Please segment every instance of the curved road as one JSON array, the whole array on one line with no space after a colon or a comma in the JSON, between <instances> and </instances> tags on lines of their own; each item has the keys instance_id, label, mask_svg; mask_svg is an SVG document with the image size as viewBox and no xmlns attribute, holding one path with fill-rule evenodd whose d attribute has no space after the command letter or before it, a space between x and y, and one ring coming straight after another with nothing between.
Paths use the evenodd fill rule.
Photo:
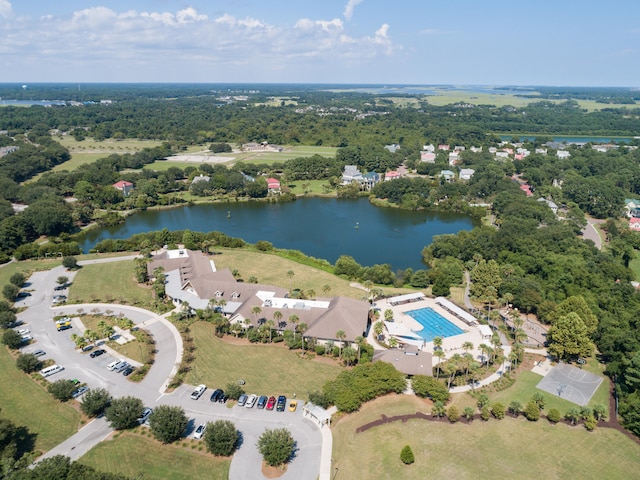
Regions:
<instances>
[{"instance_id":1,"label":"curved road","mask_svg":"<svg viewBox=\"0 0 640 480\"><path fill-rule=\"evenodd\" d=\"M587 224L583 230L583 239L593 241L597 249L601 250L603 245L602 238L599 233L596 226L604 222L604 220L599 220L591 218L587 218Z\"/></svg>"},{"instance_id":2,"label":"curved road","mask_svg":"<svg viewBox=\"0 0 640 480\"><path fill-rule=\"evenodd\" d=\"M106 388L115 397L130 395L138 397L148 406L167 404L182 406L190 420L189 435L198 424L221 419L232 420L241 433L242 441L231 462L230 479L262 479L261 466L263 460L256 447L257 440L266 428L287 427L298 444L294 457L282 479L315 479L319 477L323 440L322 433L315 423L303 417L300 407L295 413L270 411L238 407L228 408L223 404L211 404L208 400L211 389L196 402L189 397L193 386L184 385L169 393L165 393L166 385L180 364L182 353L182 340L175 327L163 317L143 309L124 305L98 304L68 305L51 307L57 276L65 275L72 280L76 273L57 267L52 270L34 273L29 280L30 296L15 303L17 307L29 307L17 316L25 325L19 328L29 328L36 342L22 349L26 353L41 349L47 352L43 359L51 359L65 367L64 371L49 378L53 381L64 378L78 378L92 388ZM112 311L114 315L122 314L153 335L157 350L155 362L143 381L134 383L118 373L108 371L106 367L118 354L109 349L109 353L93 359L75 349L71 336L80 326L76 319L72 329L58 332L53 321L54 315L77 315L80 309L86 313ZM74 435L43 455L38 460L60 454L68 456L73 460L77 460L94 446L110 436L112 430L102 417L90 422ZM131 257L118 257L114 259L94 260L86 263L127 260Z\"/></svg>"}]
</instances>

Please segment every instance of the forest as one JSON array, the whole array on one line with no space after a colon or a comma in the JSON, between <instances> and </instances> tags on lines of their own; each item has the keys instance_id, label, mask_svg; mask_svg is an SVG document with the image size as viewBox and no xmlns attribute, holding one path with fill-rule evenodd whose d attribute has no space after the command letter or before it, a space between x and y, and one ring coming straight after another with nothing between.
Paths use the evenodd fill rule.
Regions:
<instances>
[{"instance_id":1,"label":"forest","mask_svg":"<svg viewBox=\"0 0 640 480\"><path fill-rule=\"evenodd\" d=\"M0 254L3 261L40 256L50 252L80 253L73 237L84 225L123 221L120 212L202 199L251 198L272 201L295 201L287 186L296 181L321 181L326 193L341 196L368 196L372 203L396 208L458 211L491 219L472 231L439 237L422 252L430 270L393 272L383 266L362 267L348 257L340 257L333 272L379 283L431 288L434 294L447 295L451 286L459 284L465 269L473 274L476 299L490 307L507 302L551 325L551 340L559 345L568 334L587 351L593 346L615 384L625 426L640 436L640 295L630 282L636 280L629 266L640 248L640 233L630 230L625 215L626 198L640 198L640 187L639 114L634 93L621 89L545 89L526 107L451 104L440 108L429 104L427 95L412 108L378 100L374 94L329 91L326 86L259 86L163 85L96 85L83 90L56 84L43 87L49 96L86 103L74 106L0 107L0 148L9 149L0 159ZM310 156L279 162L239 162L231 166L198 164L153 171L149 165L195 145L211 146L211 151L224 151L247 142L265 142L283 145L325 145L339 148L334 158ZM54 138L60 134L99 141L131 138L160 140L161 145L132 154L111 154L71 170L51 170L72 155ZM403 165L411 175L379 183L370 190L340 184L346 164L383 175ZM625 136L631 139L597 151L590 145L560 145L549 143L554 135ZM605 221L606 244L602 251L580 237L587 215ZM420 161L424 144L466 146L453 166L448 151L437 151L433 162ZM628 103L630 107L587 112L575 100L584 98L604 102ZM473 169L471 180L444 180L442 170ZM265 177L277 177L283 184L283 196L269 197ZM523 158L496 157L491 148L533 151ZM102 244L103 251L133 248L140 239ZM111 185L122 179L134 184L134 192L126 198ZM242 246L242 240L194 233L194 237ZM265 105L275 95L295 99L293 104ZM553 201L560 208L557 215L541 200ZM26 100L34 92L28 89L18 92ZM249 100L221 100L235 95ZM565 350L569 361L578 351ZM385 145L401 146L392 153ZM526 195L521 186L527 185L532 195ZM513 137L503 143L500 134ZM108 97L110 104L98 103Z\"/></svg>"}]
</instances>

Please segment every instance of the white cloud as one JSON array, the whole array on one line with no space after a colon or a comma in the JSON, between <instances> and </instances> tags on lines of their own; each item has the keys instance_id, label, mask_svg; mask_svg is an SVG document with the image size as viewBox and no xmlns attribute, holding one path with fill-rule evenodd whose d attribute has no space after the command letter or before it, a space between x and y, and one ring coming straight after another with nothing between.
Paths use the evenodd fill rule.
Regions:
<instances>
[{"instance_id":1,"label":"white cloud","mask_svg":"<svg viewBox=\"0 0 640 480\"><path fill-rule=\"evenodd\" d=\"M347 29L342 18L316 20L302 17L293 26L271 24L257 18L240 18L227 14L211 18L190 7L176 12L141 12L133 10L118 12L106 7L98 6L77 11L66 17L44 15L36 19L25 17L13 22L0 22L0 72L11 66L11 72L30 71L37 72L35 65L41 65L38 75L48 75L41 81L62 81L52 77L54 68L70 79L80 74L95 81L146 81L151 72L168 72L184 76L183 81L196 81L196 77L188 77L188 71L221 73L236 68L250 79L258 67L260 72L304 72L311 68L327 71L337 68L369 64L400 49L389 36L389 26L385 24L371 34L354 36ZM205 77L215 82L220 77Z\"/></svg>"},{"instance_id":2,"label":"white cloud","mask_svg":"<svg viewBox=\"0 0 640 480\"><path fill-rule=\"evenodd\" d=\"M11 16L13 12L12 11L12 3L7 0L0 0L0 17L5 18L7 18Z\"/></svg>"},{"instance_id":3,"label":"white cloud","mask_svg":"<svg viewBox=\"0 0 640 480\"><path fill-rule=\"evenodd\" d=\"M364 0L348 0L344 10L343 15L346 19L350 21L353 15L355 7L359 4Z\"/></svg>"}]
</instances>

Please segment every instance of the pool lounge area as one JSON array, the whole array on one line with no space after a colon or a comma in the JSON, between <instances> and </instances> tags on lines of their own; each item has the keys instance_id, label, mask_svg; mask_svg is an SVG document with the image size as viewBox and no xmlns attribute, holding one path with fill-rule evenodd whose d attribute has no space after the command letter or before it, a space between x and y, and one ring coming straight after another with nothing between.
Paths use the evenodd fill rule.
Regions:
<instances>
[{"instance_id":1,"label":"pool lounge area","mask_svg":"<svg viewBox=\"0 0 640 480\"><path fill-rule=\"evenodd\" d=\"M457 326L429 307L425 307L417 310L406 311L405 313L419 323L423 328L419 330L413 329L414 333L421 337L426 342L430 342L436 337L447 338L465 333L465 331Z\"/></svg>"}]
</instances>

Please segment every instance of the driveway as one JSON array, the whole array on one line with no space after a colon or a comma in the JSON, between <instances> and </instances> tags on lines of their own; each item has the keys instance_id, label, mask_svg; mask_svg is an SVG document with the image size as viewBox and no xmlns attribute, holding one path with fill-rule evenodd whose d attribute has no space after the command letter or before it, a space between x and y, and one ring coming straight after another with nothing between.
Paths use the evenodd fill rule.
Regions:
<instances>
[{"instance_id":1,"label":"driveway","mask_svg":"<svg viewBox=\"0 0 640 480\"><path fill-rule=\"evenodd\" d=\"M131 395L139 398L149 407L165 404L181 406L191 420L189 435L198 424L221 419L232 420L242 435L242 443L231 461L230 479L265 478L261 473L262 458L255 446L259 437L266 429L285 427L290 430L297 443L295 456L282 479L317 479L319 474L322 449L322 435L316 425L302 416L300 405L296 412L278 412L238 407L228 408L225 404L211 403L209 399L211 388L196 402L189 397L193 386L184 385L167 394L165 386L181 362L182 348L181 337L173 325L164 318L150 311L125 305L95 304L52 306L53 295L66 293L54 290L57 278L63 274L73 281L75 273L66 271L62 266L51 270L33 273L26 288L31 291L31 296L22 299L15 305L29 307L17 316L30 329L35 342L23 348L26 353L41 349L47 353L42 359L52 359L66 369L48 379L52 381L74 377L87 383L90 388L106 388L115 397ZM145 379L139 383L130 382L126 377L105 368L118 353L110 353L91 359L88 353L77 352L70 335L81 333L79 321L75 321L71 329L59 332L55 328L54 315L78 315L80 309L85 313L110 311L115 315L122 314L152 334L156 343L156 359ZM61 454L76 460L110 435L111 430L104 419L96 419L85 426L77 433L42 456L38 460ZM101 258L99 261L115 261ZM118 256L118 260L129 259Z\"/></svg>"}]
</instances>

